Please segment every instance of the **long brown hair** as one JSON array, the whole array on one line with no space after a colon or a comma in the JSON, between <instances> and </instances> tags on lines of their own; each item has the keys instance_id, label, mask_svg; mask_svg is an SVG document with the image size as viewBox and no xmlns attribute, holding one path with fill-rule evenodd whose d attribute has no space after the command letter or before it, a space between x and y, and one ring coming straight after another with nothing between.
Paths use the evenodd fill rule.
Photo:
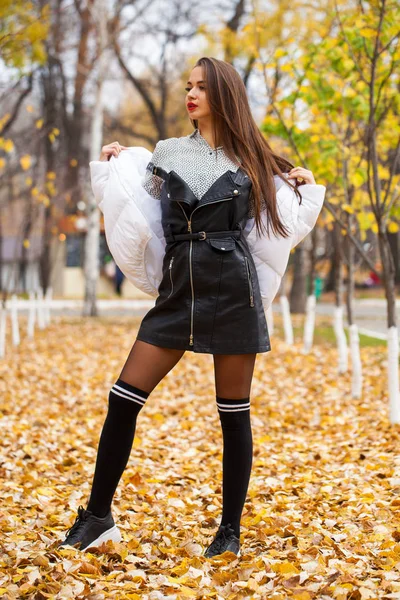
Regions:
<instances>
[{"instance_id":1,"label":"long brown hair","mask_svg":"<svg viewBox=\"0 0 400 600\"><path fill-rule=\"evenodd\" d=\"M203 68L203 78L207 84L206 94L212 113L212 126L215 147L223 146L224 153L237 165L237 156L241 162L240 166L250 179L252 183L252 187L250 199L253 203L256 227L261 236L262 228L261 214L264 203L267 211L267 234L270 223L275 235L281 234L284 238L291 234L279 218L276 199L276 189L273 177L276 173L288 185L293 188L301 203L301 195L299 191L283 174L295 166L283 157L276 155L260 131L251 113L245 86L238 72L230 63L211 57L202 57L196 62L195 67L199 66ZM198 120L190 119L195 128L198 128Z\"/></svg>"}]
</instances>

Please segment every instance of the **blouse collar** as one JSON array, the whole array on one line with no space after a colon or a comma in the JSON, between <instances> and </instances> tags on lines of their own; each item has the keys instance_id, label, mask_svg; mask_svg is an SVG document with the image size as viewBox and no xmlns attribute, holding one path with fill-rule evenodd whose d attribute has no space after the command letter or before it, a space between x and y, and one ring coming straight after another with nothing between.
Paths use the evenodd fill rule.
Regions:
<instances>
[{"instance_id":1,"label":"blouse collar","mask_svg":"<svg viewBox=\"0 0 400 600\"><path fill-rule=\"evenodd\" d=\"M198 143L208 150L213 150L213 151L222 149L223 147L224 146L220 146L216 148L212 148L205 138L201 135L198 128L196 128L189 137L196 140Z\"/></svg>"}]
</instances>

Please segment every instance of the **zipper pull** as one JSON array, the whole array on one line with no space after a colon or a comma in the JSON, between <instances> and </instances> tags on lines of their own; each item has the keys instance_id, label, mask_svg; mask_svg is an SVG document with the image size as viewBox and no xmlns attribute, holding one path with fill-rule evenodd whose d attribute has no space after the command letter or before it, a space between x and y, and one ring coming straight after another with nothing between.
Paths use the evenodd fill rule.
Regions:
<instances>
[{"instance_id":1,"label":"zipper pull","mask_svg":"<svg viewBox=\"0 0 400 600\"><path fill-rule=\"evenodd\" d=\"M254 307L254 302L253 295L251 295L250 298L250 306L253 307Z\"/></svg>"},{"instance_id":2,"label":"zipper pull","mask_svg":"<svg viewBox=\"0 0 400 600\"><path fill-rule=\"evenodd\" d=\"M191 232L191 222L189 219L188 224L188 231Z\"/></svg>"},{"instance_id":3,"label":"zipper pull","mask_svg":"<svg viewBox=\"0 0 400 600\"><path fill-rule=\"evenodd\" d=\"M190 336L189 345L193 345L193 336L191 333Z\"/></svg>"},{"instance_id":4,"label":"zipper pull","mask_svg":"<svg viewBox=\"0 0 400 600\"><path fill-rule=\"evenodd\" d=\"M170 261L169 268L170 270L172 267L172 265L174 258L173 256Z\"/></svg>"}]
</instances>

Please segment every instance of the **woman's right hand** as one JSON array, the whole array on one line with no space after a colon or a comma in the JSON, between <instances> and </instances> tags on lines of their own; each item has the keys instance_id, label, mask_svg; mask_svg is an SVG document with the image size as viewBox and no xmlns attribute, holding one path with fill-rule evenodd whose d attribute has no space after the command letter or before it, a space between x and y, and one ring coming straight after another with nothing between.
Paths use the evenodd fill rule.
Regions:
<instances>
[{"instance_id":1,"label":"woman's right hand","mask_svg":"<svg viewBox=\"0 0 400 600\"><path fill-rule=\"evenodd\" d=\"M114 142L107 145L104 145L101 150L100 161L106 161L110 160L111 156L113 155L117 157L121 151L121 150L125 150L129 148L126 147L121 145L117 142Z\"/></svg>"}]
</instances>

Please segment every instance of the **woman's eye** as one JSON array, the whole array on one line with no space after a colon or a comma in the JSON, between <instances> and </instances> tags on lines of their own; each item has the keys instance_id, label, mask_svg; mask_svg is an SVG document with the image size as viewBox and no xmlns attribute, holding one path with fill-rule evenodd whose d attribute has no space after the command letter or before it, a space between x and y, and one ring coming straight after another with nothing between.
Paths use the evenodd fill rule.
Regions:
<instances>
[{"instance_id":1,"label":"woman's eye","mask_svg":"<svg viewBox=\"0 0 400 600\"><path fill-rule=\"evenodd\" d=\"M192 89L188 87L187 87L186 86L185 91L189 91L188 92ZM204 86L200 86L200 89L203 90L205 89Z\"/></svg>"}]
</instances>

